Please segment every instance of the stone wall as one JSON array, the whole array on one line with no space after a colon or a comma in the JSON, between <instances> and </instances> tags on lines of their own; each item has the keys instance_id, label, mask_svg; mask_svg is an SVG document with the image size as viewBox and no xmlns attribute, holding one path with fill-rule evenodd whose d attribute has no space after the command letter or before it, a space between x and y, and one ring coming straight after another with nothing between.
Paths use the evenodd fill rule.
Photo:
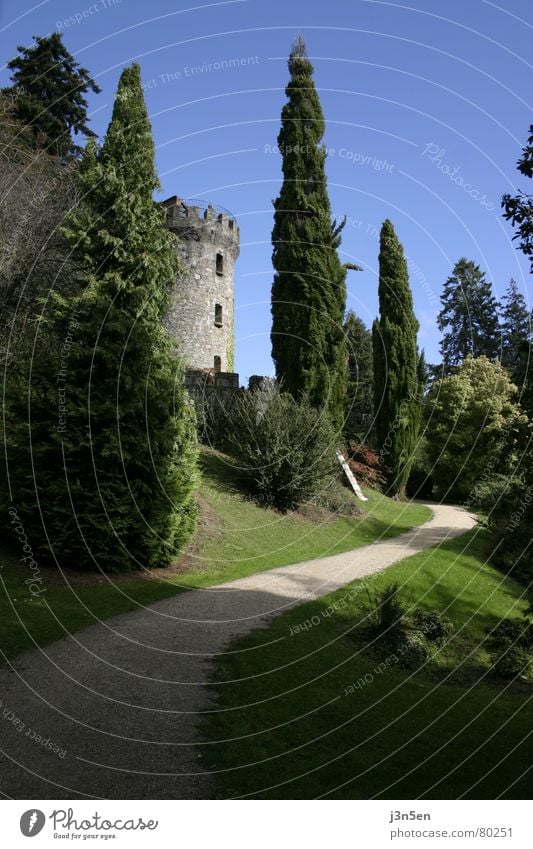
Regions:
<instances>
[{"instance_id":1,"label":"stone wall","mask_svg":"<svg viewBox=\"0 0 533 849\"><path fill-rule=\"evenodd\" d=\"M225 372L233 372L234 326L234 263L239 254L239 231L235 219L210 207L204 210L186 204L177 197L173 197L162 203L167 211L167 225L178 237L177 249L184 272L177 278L165 324L170 336L177 342L189 368Z\"/></svg>"}]
</instances>

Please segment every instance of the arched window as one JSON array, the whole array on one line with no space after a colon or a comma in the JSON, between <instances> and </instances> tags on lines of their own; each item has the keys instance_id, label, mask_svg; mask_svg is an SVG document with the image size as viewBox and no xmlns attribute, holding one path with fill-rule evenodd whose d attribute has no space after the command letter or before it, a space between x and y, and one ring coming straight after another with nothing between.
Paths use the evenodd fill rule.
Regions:
<instances>
[{"instance_id":1,"label":"arched window","mask_svg":"<svg viewBox=\"0 0 533 849\"><path fill-rule=\"evenodd\" d=\"M220 304L215 304L215 318L214 322L216 327L222 327L223 323L222 318L222 305Z\"/></svg>"},{"instance_id":2,"label":"arched window","mask_svg":"<svg viewBox=\"0 0 533 849\"><path fill-rule=\"evenodd\" d=\"M214 368L215 372L220 372L221 370L221 357L219 356L215 356L214 359Z\"/></svg>"},{"instance_id":3,"label":"arched window","mask_svg":"<svg viewBox=\"0 0 533 849\"><path fill-rule=\"evenodd\" d=\"M216 271L217 275L223 275L224 273L224 259L223 254L217 252L216 257Z\"/></svg>"}]
</instances>

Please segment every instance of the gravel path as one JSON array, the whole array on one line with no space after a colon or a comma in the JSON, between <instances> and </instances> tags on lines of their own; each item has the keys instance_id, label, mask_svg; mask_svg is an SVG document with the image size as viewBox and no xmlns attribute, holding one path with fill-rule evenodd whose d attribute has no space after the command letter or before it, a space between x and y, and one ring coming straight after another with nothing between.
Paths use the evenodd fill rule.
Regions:
<instances>
[{"instance_id":1,"label":"gravel path","mask_svg":"<svg viewBox=\"0 0 533 849\"><path fill-rule=\"evenodd\" d=\"M120 799L213 798L212 778L202 770L197 729L198 715L214 705L208 685L213 659L235 637L262 625L289 608L323 595L359 578L382 570L401 559L472 529L476 521L466 512L455 507L430 504L434 517L419 529L342 554L280 568L207 589L191 591L91 626L39 651L26 652L15 659L11 668L0 669L0 791L7 797L17 799L116 798Z\"/></svg>"}]
</instances>

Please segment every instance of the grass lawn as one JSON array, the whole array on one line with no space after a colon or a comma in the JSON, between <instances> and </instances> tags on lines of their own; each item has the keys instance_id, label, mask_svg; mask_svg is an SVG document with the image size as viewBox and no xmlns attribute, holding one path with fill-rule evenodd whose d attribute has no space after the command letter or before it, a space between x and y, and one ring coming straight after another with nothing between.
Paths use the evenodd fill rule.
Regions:
<instances>
[{"instance_id":1,"label":"grass lawn","mask_svg":"<svg viewBox=\"0 0 533 849\"><path fill-rule=\"evenodd\" d=\"M479 529L392 566L386 572L364 580L371 589L398 582L404 600L445 614L456 626L450 643L420 670L406 669L389 656L384 669L384 650L367 644L362 625L370 602L358 583L280 616L272 625L234 643L218 663L214 684L218 699L217 708L204 723L204 735L211 743L204 752L207 765L218 772L218 797L367 799L372 798L530 798L532 789L531 735L533 727L533 685L523 681L511 683L499 681L489 671L487 654L480 642L486 629L505 617L518 617L525 606L520 586L485 563L486 532ZM298 629L306 620L311 626Z\"/></svg>"},{"instance_id":2,"label":"grass lawn","mask_svg":"<svg viewBox=\"0 0 533 849\"><path fill-rule=\"evenodd\" d=\"M302 514L284 515L254 502L244 493L239 475L225 460L207 450L202 452L202 481L199 493L202 509L201 519L194 539L187 553L173 569L124 576L69 572L64 579L51 569L41 569L45 593L33 598L24 582L28 575L16 549L0 552L0 648L5 657L10 657L23 650L45 645L98 620L131 610L196 586L203 587L263 570L358 547L378 539L397 535L430 518L430 511L422 505L398 503L370 491L368 503L357 502L362 508L361 516L343 517L322 508ZM344 492L347 502L355 499L346 488Z\"/></svg>"}]
</instances>

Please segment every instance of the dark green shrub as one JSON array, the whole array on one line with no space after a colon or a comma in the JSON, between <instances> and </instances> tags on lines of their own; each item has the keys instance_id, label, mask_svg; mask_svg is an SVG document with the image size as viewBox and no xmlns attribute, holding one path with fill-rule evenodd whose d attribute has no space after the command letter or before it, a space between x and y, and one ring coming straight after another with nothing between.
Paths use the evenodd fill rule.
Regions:
<instances>
[{"instance_id":1,"label":"dark green shrub","mask_svg":"<svg viewBox=\"0 0 533 849\"><path fill-rule=\"evenodd\" d=\"M194 400L196 412L198 440L202 444L224 451L228 449L229 443L228 435L231 429L231 411L239 393L221 393L208 387L203 391L194 394Z\"/></svg>"},{"instance_id":2,"label":"dark green shrub","mask_svg":"<svg viewBox=\"0 0 533 849\"><path fill-rule=\"evenodd\" d=\"M391 584L379 591L366 590L371 607L368 618L371 631L383 638L392 645L397 645L401 644L406 635L408 626L405 614L405 608L399 597L399 588L397 584Z\"/></svg>"},{"instance_id":3,"label":"dark green shrub","mask_svg":"<svg viewBox=\"0 0 533 849\"><path fill-rule=\"evenodd\" d=\"M243 393L236 401L230 415L228 442L232 452L242 463L242 470L249 479L254 490L280 509L292 508L307 500L319 490L323 481L335 468L335 434L327 416L313 407L305 397L296 402L289 394L279 393L275 387L266 383L250 391Z\"/></svg>"},{"instance_id":4,"label":"dark green shrub","mask_svg":"<svg viewBox=\"0 0 533 849\"><path fill-rule=\"evenodd\" d=\"M486 642L491 655L492 667L499 676L505 678L514 678L518 676L530 676L533 672L533 625L526 620L519 621L515 620L503 620L489 635Z\"/></svg>"},{"instance_id":5,"label":"dark green shrub","mask_svg":"<svg viewBox=\"0 0 533 849\"><path fill-rule=\"evenodd\" d=\"M431 645L443 646L454 629L450 621L436 612L417 609L411 614L406 612L405 606L399 596L399 587L394 583L377 592L367 592L370 602L369 627L370 635L373 639L377 638L382 650L394 656L400 664L407 667L416 668L426 661L431 655Z\"/></svg>"},{"instance_id":6,"label":"dark green shrub","mask_svg":"<svg viewBox=\"0 0 533 849\"><path fill-rule=\"evenodd\" d=\"M453 625L450 620L435 611L427 611L417 607L411 617L411 621L414 628L421 636L429 642L442 646L447 642L453 631Z\"/></svg>"},{"instance_id":7,"label":"dark green shrub","mask_svg":"<svg viewBox=\"0 0 533 849\"><path fill-rule=\"evenodd\" d=\"M531 472L522 479L513 478L510 482L504 496L496 506L490 517L490 524L494 539L491 561L498 567L526 586L533 584L533 548L531 544L533 523L533 487L529 482L532 478Z\"/></svg>"},{"instance_id":8,"label":"dark green shrub","mask_svg":"<svg viewBox=\"0 0 533 849\"><path fill-rule=\"evenodd\" d=\"M471 505L484 512L491 514L494 509L498 507L500 503L503 499L507 499L507 493L512 484L509 476L500 474L495 474L486 480L479 481L475 486L470 497L469 502Z\"/></svg>"}]
</instances>

